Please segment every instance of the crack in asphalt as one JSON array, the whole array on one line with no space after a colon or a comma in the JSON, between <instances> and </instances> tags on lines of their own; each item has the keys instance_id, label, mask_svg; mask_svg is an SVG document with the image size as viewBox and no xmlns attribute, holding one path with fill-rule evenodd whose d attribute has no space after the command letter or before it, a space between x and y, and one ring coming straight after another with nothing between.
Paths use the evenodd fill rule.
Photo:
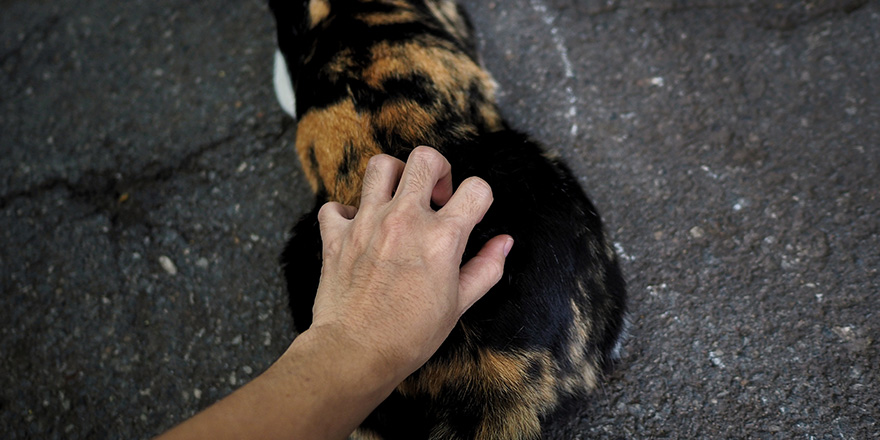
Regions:
<instances>
[{"instance_id":1,"label":"crack in asphalt","mask_svg":"<svg viewBox=\"0 0 880 440\"><path fill-rule=\"evenodd\" d=\"M833 14L841 12L846 14L850 14L859 10L868 4L868 0L843 0L846 2L841 5L833 5L824 8L820 8L814 12L791 10L772 11L766 16L761 15L757 17L756 21L758 25L767 29L789 31L816 21Z\"/></svg>"},{"instance_id":2,"label":"crack in asphalt","mask_svg":"<svg viewBox=\"0 0 880 440\"><path fill-rule=\"evenodd\" d=\"M290 130L295 128L295 121L282 121L282 125L275 130L262 132L259 126L236 134L224 136L200 145L171 164L158 162L152 162L144 166L137 175L130 177L123 177L116 171L119 167L109 169L85 171L75 182L63 177L52 177L25 189L11 192L0 197L0 211L4 210L15 201L22 198L36 198L48 192L62 188L68 192L67 199L80 202L93 208L76 217L82 219L101 213L106 215L110 223L111 232L119 228L121 221L120 217L126 209L125 201L128 193L137 192L141 189L169 181L176 177L210 171L218 172L220 167L207 167L197 164L204 156L223 148L241 137L252 136L260 146L244 155L245 158L254 158L274 149L285 148L277 142ZM145 217L138 220L150 230L156 225L151 225Z\"/></svg>"},{"instance_id":3,"label":"crack in asphalt","mask_svg":"<svg viewBox=\"0 0 880 440\"><path fill-rule=\"evenodd\" d=\"M60 22L63 14L57 13L50 16L42 22L34 26L25 33L23 38L13 47L0 55L0 66L6 66L7 61L12 60L10 68L2 69L7 73L9 77L14 77L21 64L12 58L20 58L23 50L32 40L40 41L46 39L48 35Z\"/></svg>"},{"instance_id":4,"label":"crack in asphalt","mask_svg":"<svg viewBox=\"0 0 880 440\"><path fill-rule=\"evenodd\" d=\"M146 165L140 174L131 178L124 178L114 171L108 170L93 170L87 171L75 182L63 177L53 177L23 190L14 191L0 197L0 210L6 209L10 203L20 198L36 197L46 192L61 188L67 189L70 193L72 199L86 200L91 204L101 207L107 203L99 203L104 199L98 196L114 195L114 200L129 190L148 184L167 181L180 172L190 173L200 171L193 166L202 156L215 150L235 139L235 135L229 135L201 145L185 155L174 164L163 164L155 162Z\"/></svg>"}]
</instances>

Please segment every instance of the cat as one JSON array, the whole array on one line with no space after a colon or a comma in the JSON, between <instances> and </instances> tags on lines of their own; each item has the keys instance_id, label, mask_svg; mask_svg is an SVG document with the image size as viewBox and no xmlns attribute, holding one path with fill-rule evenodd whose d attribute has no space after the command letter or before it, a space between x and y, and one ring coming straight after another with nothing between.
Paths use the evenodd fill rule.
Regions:
<instances>
[{"instance_id":1,"label":"cat","mask_svg":"<svg viewBox=\"0 0 880 440\"><path fill-rule=\"evenodd\" d=\"M510 233L517 245L506 261L504 278L465 314L436 354L381 403L352 435L355 439L520 440L540 438L543 424L566 399L581 396L593 388L617 358L625 323L626 295L618 258L604 233L600 217L569 169L528 136L513 129L501 117L495 99L495 82L479 62L472 25L460 5L448 0L269 0L276 21L278 45L275 60L275 86L281 107L297 120L296 149L306 177L316 195L315 207L296 224L281 257L295 328L301 332L308 328L321 270L321 242L316 212L327 200L357 206L365 167L370 157L383 152L405 161L410 151L419 144L435 147L450 161L455 186L468 176L480 176L491 185L495 199L490 209L471 234L463 261L470 259L491 236Z\"/></svg>"}]
</instances>

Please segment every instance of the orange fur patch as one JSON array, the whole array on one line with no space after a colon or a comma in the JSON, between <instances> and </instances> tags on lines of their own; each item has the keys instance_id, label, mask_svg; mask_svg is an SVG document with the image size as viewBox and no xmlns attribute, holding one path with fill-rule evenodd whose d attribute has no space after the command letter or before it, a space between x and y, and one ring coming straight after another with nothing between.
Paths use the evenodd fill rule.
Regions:
<instances>
[{"instance_id":1,"label":"orange fur patch","mask_svg":"<svg viewBox=\"0 0 880 440\"><path fill-rule=\"evenodd\" d=\"M430 362L423 367L418 377L411 377L398 386L397 390L404 395L413 395L425 393L433 397L439 396L446 389L456 389L482 396L488 402L493 402L495 406L484 408L486 415L480 425L476 439L503 439L520 440L537 438L540 431L540 416L557 402L555 374L556 369L549 352L505 352L489 349L482 349L475 354L460 352L450 360L442 363ZM539 377L531 377L528 371L536 365L540 372ZM449 437L438 431L438 436L431 438L444 439Z\"/></svg>"},{"instance_id":2,"label":"orange fur patch","mask_svg":"<svg viewBox=\"0 0 880 440\"><path fill-rule=\"evenodd\" d=\"M328 74L328 79L335 81L345 74L349 74L357 66L352 58L352 49L347 48L334 55L334 56L326 65L322 70Z\"/></svg>"},{"instance_id":3,"label":"orange fur patch","mask_svg":"<svg viewBox=\"0 0 880 440\"><path fill-rule=\"evenodd\" d=\"M477 84L485 99L477 104L483 121L469 121L474 124L482 124L491 130L501 129L501 119L494 104L495 92L495 85L490 75L467 56L457 51L445 47L429 46L419 42L408 42L401 44L380 43L371 48L372 64L364 71L363 78L370 87L380 88L382 83L388 79L414 75L420 75L429 78L439 93L439 98L451 105L452 109L462 114L466 113L476 97L470 94L469 84ZM475 126L462 127L472 135L475 130Z\"/></svg>"},{"instance_id":4,"label":"orange fur patch","mask_svg":"<svg viewBox=\"0 0 880 440\"><path fill-rule=\"evenodd\" d=\"M326 108L309 110L298 122L296 146L300 160L304 165L306 177L315 192L323 186L330 200L346 204L357 206L359 202L362 178L369 158L382 152L373 139L370 119L368 115L361 115L355 109L353 103L350 99ZM341 179L337 172L345 159L351 162L349 178ZM344 158L346 144L351 146L357 157ZM313 157L317 163L310 166Z\"/></svg>"},{"instance_id":5,"label":"orange fur patch","mask_svg":"<svg viewBox=\"0 0 880 440\"><path fill-rule=\"evenodd\" d=\"M568 344L568 357L575 366L575 373L561 377L561 383L565 392L573 392L591 389L596 386L599 374L598 366L591 362L585 351L592 331L591 321L573 297L571 303L574 318L570 332ZM584 283L579 280L578 284L579 290L578 294L586 297L587 293Z\"/></svg>"},{"instance_id":6,"label":"orange fur patch","mask_svg":"<svg viewBox=\"0 0 880 440\"><path fill-rule=\"evenodd\" d=\"M436 145L438 140L437 134L430 130L436 119L433 114L413 101L403 101L387 103L382 106L376 114L374 121L380 129L388 131L392 131L407 141L411 146L426 145Z\"/></svg>"},{"instance_id":7,"label":"orange fur patch","mask_svg":"<svg viewBox=\"0 0 880 440\"><path fill-rule=\"evenodd\" d=\"M309 4L309 9L310 27L314 28L320 21L324 19L329 15L330 11L330 6L328 0L311 0Z\"/></svg>"},{"instance_id":8,"label":"orange fur patch","mask_svg":"<svg viewBox=\"0 0 880 440\"><path fill-rule=\"evenodd\" d=\"M416 13L410 10L400 9L399 10L391 12L358 14L356 18L370 26L375 26L395 24L406 23L415 21L420 18Z\"/></svg>"}]
</instances>

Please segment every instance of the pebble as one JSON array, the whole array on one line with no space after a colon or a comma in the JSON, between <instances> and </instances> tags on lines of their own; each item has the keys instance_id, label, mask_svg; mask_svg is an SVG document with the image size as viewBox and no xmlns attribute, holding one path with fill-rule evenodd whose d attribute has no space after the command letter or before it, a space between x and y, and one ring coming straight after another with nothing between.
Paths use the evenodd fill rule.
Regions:
<instances>
[{"instance_id":1,"label":"pebble","mask_svg":"<svg viewBox=\"0 0 880 440\"><path fill-rule=\"evenodd\" d=\"M205 269L208 267L209 263L207 259L203 257L201 257L195 262L196 266L200 268Z\"/></svg>"},{"instance_id":2,"label":"pebble","mask_svg":"<svg viewBox=\"0 0 880 440\"><path fill-rule=\"evenodd\" d=\"M177 268L173 261L168 257L163 255L159 257L159 262L161 266L165 271L171 275L177 275Z\"/></svg>"},{"instance_id":3,"label":"pebble","mask_svg":"<svg viewBox=\"0 0 880 440\"><path fill-rule=\"evenodd\" d=\"M852 326L836 326L832 328L832 332L841 338L845 340L850 340L854 339L854 334Z\"/></svg>"},{"instance_id":4,"label":"pebble","mask_svg":"<svg viewBox=\"0 0 880 440\"><path fill-rule=\"evenodd\" d=\"M716 366L721 368L725 368L726 367L721 358L721 355L723 355L723 351L710 351L709 353L709 357L712 363Z\"/></svg>"}]
</instances>

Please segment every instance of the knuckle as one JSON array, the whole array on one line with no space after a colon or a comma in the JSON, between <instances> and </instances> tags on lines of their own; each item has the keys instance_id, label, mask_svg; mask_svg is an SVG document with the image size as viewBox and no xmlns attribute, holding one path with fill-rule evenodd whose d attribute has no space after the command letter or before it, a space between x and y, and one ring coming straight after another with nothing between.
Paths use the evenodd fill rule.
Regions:
<instances>
[{"instance_id":1,"label":"knuckle","mask_svg":"<svg viewBox=\"0 0 880 440\"><path fill-rule=\"evenodd\" d=\"M409 161L420 165L429 171L434 169L438 169L443 167L447 164L447 160L437 150L430 147L423 146L419 146L411 152Z\"/></svg>"},{"instance_id":2,"label":"knuckle","mask_svg":"<svg viewBox=\"0 0 880 440\"><path fill-rule=\"evenodd\" d=\"M436 161L442 157L436 149L430 147L424 146L417 146L410 154L410 158L416 158L420 160L431 161Z\"/></svg>"},{"instance_id":3,"label":"knuckle","mask_svg":"<svg viewBox=\"0 0 880 440\"><path fill-rule=\"evenodd\" d=\"M446 254L458 248L460 244L467 240L465 226L456 221L452 220L443 223L438 231L431 235L431 244L430 248L441 254Z\"/></svg>"},{"instance_id":4,"label":"knuckle","mask_svg":"<svg viewBox=\"0 0 880 440\"><path fill-rule=\"evenodd\" d=\"M372 156L369 160L363 178L363 189L368 190L378 185L384 172L393 166L393 158L383 154Z\"/></svg>"},{"instance_id":5,"label":"knuckle","mask_svg":"<svg viewBox=\"0 0 880 440\"><path fill-rule=\"evenodd\" d=\"M408 190L415 199L419 199L418 194L425 187L429 184L430 176L430 170L423 164L415 164L413 167L409 176L408 186Z\"/></svg>"},{"instance_id":6,"label":"knuckle","mask_svg":"<svg viewBox=\"0 0 880 440\"><path fill-rule=\"evenodd\" d=\"M486 256L478 256L473 259L480 259L481 269L480 273L478 277L488 284L493 285L498 283L502 279L504 272L504 267L503 262L497 259Z\"/></svg>"},{"instance_id":7,"label":"knuckle","mask_svg":"<svg viewBox=\"0 0 880 440\"><path fill-rule=\"evenodd\" d=\"M319 210L317 216L319 223L324 223L329 220L337 212L339 203L335 202L326 202Z\"/></svg>"},{"instance_id":8,"label":"knuckle","mask_svg":"<svg viewBox=\"0 0 880 440\"><path fill-rule=\"evenodd\" d=\"M474 176L466 179L461 186L466 186L466 190L477 202L485 199L493 200L493 192L490 185L484 179Z\"/></svg>"},{"instance_id":9,"label":"knuckle","mask_svg":"<svg viewBox=\"0 0 880 440\"><path fill-rule=\"evenodd\" d=\"M389 155L385 154L379 154L371 157L368 162L368 168L376 168L384 170L392 168L399 160Z\"/></svg>"},{"instance_id":10,"label":"knuckle","mask_svg":"<svg viewBox=\"0 0 880 440\"><path fill-rule=\"evenodd\" d=\"M492 280L496 283L501 280L504 274L504 262L499 259L494 259L494 264L492 264L493 271L492 276L493 276Z\"/></svg>"}]
</instances>

